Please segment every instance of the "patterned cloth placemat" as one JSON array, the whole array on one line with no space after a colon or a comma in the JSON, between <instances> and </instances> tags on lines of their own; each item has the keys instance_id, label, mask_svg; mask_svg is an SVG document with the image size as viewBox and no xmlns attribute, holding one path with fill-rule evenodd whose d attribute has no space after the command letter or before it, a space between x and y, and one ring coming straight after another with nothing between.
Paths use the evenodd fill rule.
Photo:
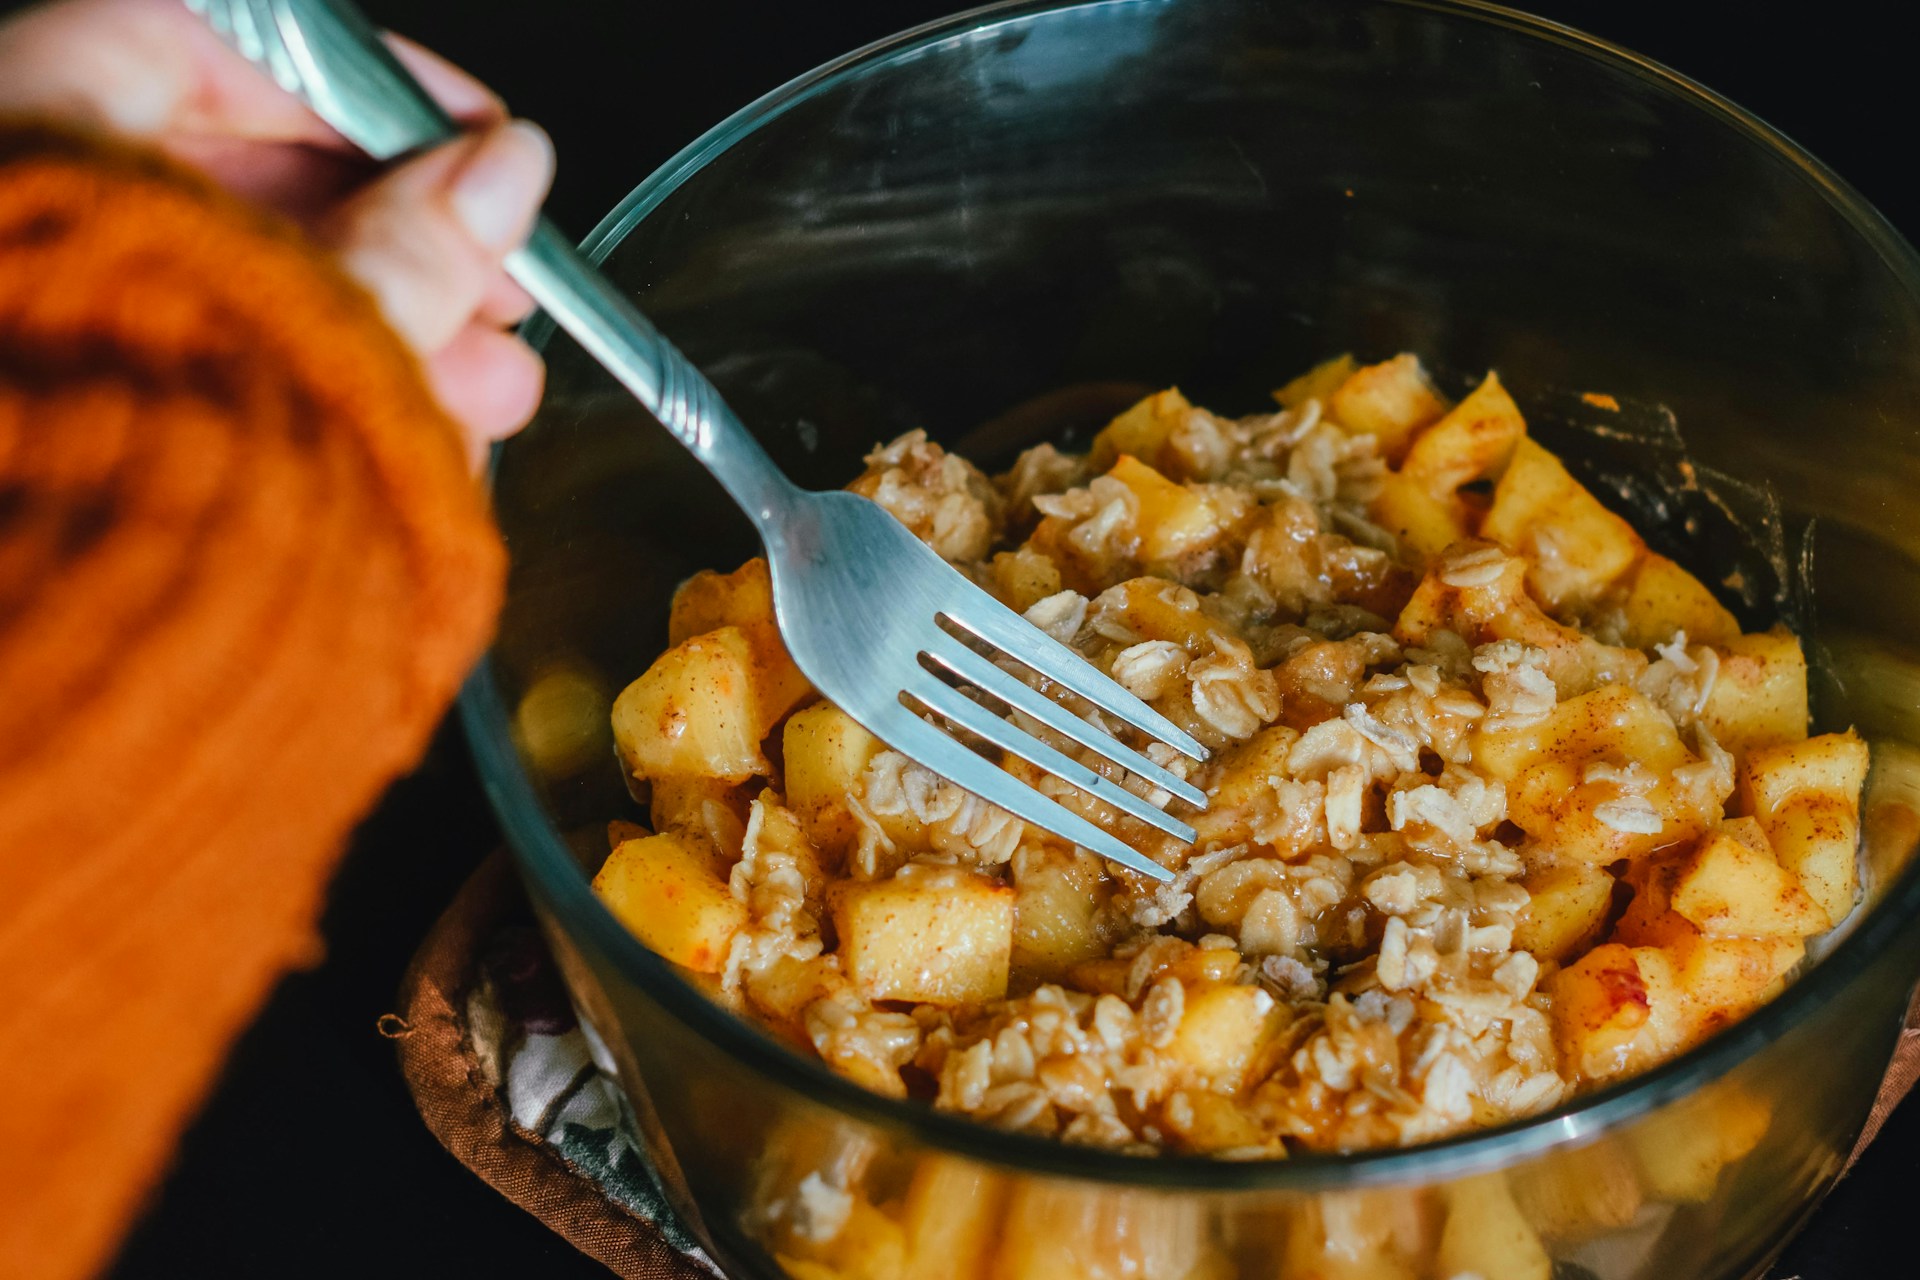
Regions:
<instances>
[{"instance_id":1,"label":"patterned cloth placemat","mask_svg":"<svg viewBox=\"0 0 1920 1280\"><path fill-rule=\"evenodd\" d=\"M396 1041L402 1071L428 1128L453 1155L511 1201L626 1280L725 1280L673 1216L650 1177L618 1088L595 1062L506 855L497 851L470 878L421 946L402 984L398 1012L382 1019L381 1031ZM1870 1144L1888 1114L1920 1078L1920 999L1853 1156Z\"/></svg>"},{"instance_id":2,"label":"patterned cloth placemat","mask_svg":"<svg viewBox=\"0 0 1920 1280\"><path fill-rule=\"evenodd\" d=\"M589 1047L507 857L496 851L468 881L418 951L399 991L399 1012L382 1019L381 1032L396 1041L402 1072L428 1128L453 1155L495 1189L586 1253L629 1280L714 1280L722 1275L678 1224L656 1189L634 1139L617 1086L593 1064Z\"/></svg>"}]
</instances>

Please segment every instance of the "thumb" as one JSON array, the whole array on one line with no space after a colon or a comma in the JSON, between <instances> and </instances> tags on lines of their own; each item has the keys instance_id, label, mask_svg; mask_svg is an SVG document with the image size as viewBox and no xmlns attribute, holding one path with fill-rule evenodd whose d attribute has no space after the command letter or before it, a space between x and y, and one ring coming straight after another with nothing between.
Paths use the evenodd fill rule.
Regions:
<instances>
[{"instance_id":1,"label":"thumb","mask_svg":"<svg viewBox=\"0 0 1920 1280\"><path fill-rule=\"evenodd\" d=\"M319 237L334 248L344 267L374 295L390 325L424 358L447 346L496 290L504 256L524 241L552 177L554 153L545 133L531 123L513 120L450 142L392 169L339 205L318 228Z\"/></svg>"}]
</instances>

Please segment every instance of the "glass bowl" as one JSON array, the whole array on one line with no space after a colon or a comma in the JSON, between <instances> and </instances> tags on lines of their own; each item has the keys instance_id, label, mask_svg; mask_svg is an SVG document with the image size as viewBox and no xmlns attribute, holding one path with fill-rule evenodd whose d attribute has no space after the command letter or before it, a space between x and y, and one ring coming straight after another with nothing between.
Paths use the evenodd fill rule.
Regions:
<instances>
[{"instance_id":1,"label":"glass bowl","mask_svg":"<svg viewBox=\"0 0 1920 1280\"><path fill-rule=\"evenodd\" d=\"M549 395L536 423L497 455L494 495L514 564L499 640L462 701L468 732L529 890L604 1064L621 1079L664 1194L731 1276L776 1277L782 1205L824 1184L880 1206L871 1249L809 1277L901 1274L949 1277L1412 1278L1475 1269L1487 1280L1546 1276L1539 1251L1484 1256L1491 1240L1540 1238L1560 1277L1731 1277L1757 1273L1837 1176L1868 1111L1920 970L1915 797L1920 612L1920 260L1846 185L1759 121L1663 68L1563 28L1487 5L1419 0L1099 0L998 6L913 30L803 76L725 121L640 185L590 237L591 252L717 384L792 476L814 487L847 483L870 445L912 426L992 467L1039 438L1079 438L1136 395L1169 384L1228 414L1260 410L1271 387L1324 356L1418 351L1454 388L1496 366L1543 438L1599 482L1683 441L1706 491L1661 491L1639 512L1657 544L1719 582L1750 626L1784 613L1809 636L1818 727L1858 726L1877 745L1867 824L1867 903L1805 975L1772 1005L1673 1062L1544 1117L1418 1148L1260 1163L1130 1158L1010 1134L867 1093L721 1010L625 933L588 891L610 818L636 816L609 749L607 702L663 648L670 590L695 569L732 566L757 550L745 521L677 445L565 339L551 339ZM1624 449L1582 420L1581 390L1610 392L1651 427Z\"/></svg>"}]
</instances>

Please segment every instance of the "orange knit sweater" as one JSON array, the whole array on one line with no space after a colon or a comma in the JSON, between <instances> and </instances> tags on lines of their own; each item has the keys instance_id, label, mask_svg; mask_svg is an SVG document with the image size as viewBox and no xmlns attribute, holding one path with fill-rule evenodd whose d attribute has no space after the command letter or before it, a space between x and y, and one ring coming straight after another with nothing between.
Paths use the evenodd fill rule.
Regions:
<instances>
[{"instance_id":1,"label":"orange knit sweater","mask_svg":"<svg viewBox=\"0 0 1920 1280\"><path fill-rule=\"evenodd\" d=\"M344 836L387 783L414 760L486 637L502 589L504 558L447 421L370 300L294 233L150 155L14 123L0 128L0 1100L0 1270L21 1277L83 1276L105 1263L235 1036L282 972L315 958L314 920Z\"/></svg>"}]
</instances>

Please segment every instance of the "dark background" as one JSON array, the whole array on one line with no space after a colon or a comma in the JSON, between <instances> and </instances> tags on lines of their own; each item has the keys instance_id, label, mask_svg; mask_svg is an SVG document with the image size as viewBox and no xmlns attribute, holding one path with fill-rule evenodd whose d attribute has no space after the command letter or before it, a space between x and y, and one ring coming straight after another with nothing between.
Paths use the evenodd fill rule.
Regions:
<instances>
[{"instance_id":1,"label":"dark background","mask_svg":"<svg viewBox=\"0 0 1920 1280\"><path fill-rule=\"evenodd\" d=\"M497 834L455 729L448 729L418 774L399 785L360 833L338 878L324 926L329 958L319 969L290 978L234 1053L225 1076L117 1264L115 1277L538 1275L545 1280L606 1274L463 1170L434 1143L412 1110L387 1043L374 1033L414 945ZM963 6L938 0L695 0L552 0L536 5L488 0L367 0L373 17L442 51L498 87L517 111L547 125L561 157L551 209L565 230L580 236L635 183L687 141L757 95L847 49ZM1768 22L1765 8L1698 0L1641 3L1534 0L1532 10L1643 52L1744 104L1823 158L1912 236L1920 231L1912 173L1913 75L1909 46L1884 30L1885 0L1839 0L1795 8L1792 21ZM1911 1259L1890 1269L1875 1263L1907 1232L1909 1191L1920 1172L1920 1106L1908 1105L1772 1273L1779 1280L1916 1274Z\"/></svg>"}]
</instances>

